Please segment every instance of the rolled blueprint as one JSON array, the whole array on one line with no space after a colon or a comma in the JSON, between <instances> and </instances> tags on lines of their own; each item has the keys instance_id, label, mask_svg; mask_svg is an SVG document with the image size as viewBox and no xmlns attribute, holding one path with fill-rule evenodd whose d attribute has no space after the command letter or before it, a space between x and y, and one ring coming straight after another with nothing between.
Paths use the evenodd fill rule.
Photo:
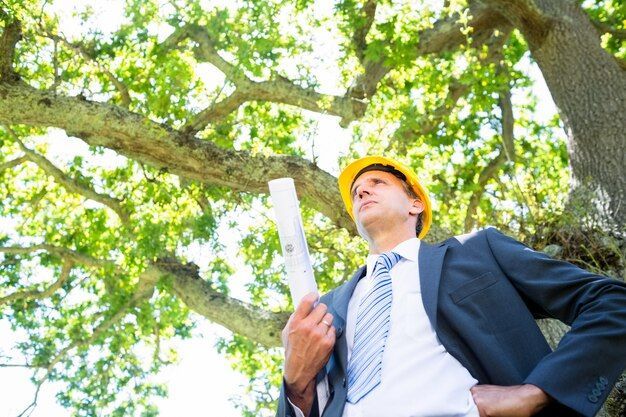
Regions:
<instances>
[{"instance_id":1,"label":"rolled blueprint","mask_svg":"<svg viewBox=\"0 0 626 417\"><path fill-rule=\"evenodd\" d=\"M280 178L268 182L271 197L273 202L280 242L285 263L288 281L294 306L297 306L305 295L311 292L317 293L317 287L314 277L310 257L302 223L300 210L293 178Z\"/></svg>"}]
</instances>

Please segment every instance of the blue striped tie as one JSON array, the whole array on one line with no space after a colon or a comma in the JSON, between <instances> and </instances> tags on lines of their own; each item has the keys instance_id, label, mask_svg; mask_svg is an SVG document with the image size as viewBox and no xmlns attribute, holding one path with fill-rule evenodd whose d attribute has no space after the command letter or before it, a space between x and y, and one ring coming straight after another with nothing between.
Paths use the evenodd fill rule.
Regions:
<instances>
[{"instance_id":1,"label":"blue striped tie","mask_svg":"<svg viewBox=\"0 0 626 417\"><path fill-rule=\"evenodd\" d=\"M372 273L373 281L373 288L360 302L357 318L352 354L348 366L348 387L347 400L352 404L356 403L380 383L382 367L382 358L390 325L390 316L392 300L392 291L390 270L402 257L394 252L387 252L379 256Z\"/></svg>"}]
</instances>

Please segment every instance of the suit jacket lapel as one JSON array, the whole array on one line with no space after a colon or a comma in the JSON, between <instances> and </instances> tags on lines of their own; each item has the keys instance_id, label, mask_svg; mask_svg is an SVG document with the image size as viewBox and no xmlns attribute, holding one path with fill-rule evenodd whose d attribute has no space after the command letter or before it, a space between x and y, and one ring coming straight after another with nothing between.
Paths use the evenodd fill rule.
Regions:
<instances>
[{"instance_id":1,"label":"suit jacket lapel","mask_svg":"<svg viewBox=\"0 0 626 417\"><path fill-rule=\"evenodd\" d=\"M341 329L338 333L336 343L336 349L341 368L345 374L347 366L347 345L345 335L345 327L348 305L351 297L358 282L366 273L366 266L361 266L356 272L349 281L335 291L331 302L335 317L335 326L338 330Z\"/></svg>"},{"instance_id":2,"label":"suit jacket lapel","mask_svg":"<svg viewBox=\"0 0 626 417\"><path fill-rule=\"evenodd\" d=\"M437 311L439 284L440 283L443 260L448 247L445 244L431 245L421 241L418 257L418 262L420 277L420 284L425 311L430 320L434 330L437 331Z\"/></svg>"}]
</instances>

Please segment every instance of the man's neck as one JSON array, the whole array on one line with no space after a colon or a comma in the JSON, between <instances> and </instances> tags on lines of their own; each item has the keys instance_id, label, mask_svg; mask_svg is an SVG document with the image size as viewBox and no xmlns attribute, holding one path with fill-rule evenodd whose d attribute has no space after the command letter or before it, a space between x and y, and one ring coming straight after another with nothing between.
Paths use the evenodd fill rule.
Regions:
<instances>
[{"instance_id":1,"label":"man's neck","mask_svg":"<svg viewBox=\"0 0 626 417\"><path fill-rule=\"evenodd\" d=\"M401 243L409 239L416 237L413 230L413 233L409 232L395 233L388 233L369 240L369 253L372 255L376 254L380 254L391 250Z\"/></svg>"}]
</instances>

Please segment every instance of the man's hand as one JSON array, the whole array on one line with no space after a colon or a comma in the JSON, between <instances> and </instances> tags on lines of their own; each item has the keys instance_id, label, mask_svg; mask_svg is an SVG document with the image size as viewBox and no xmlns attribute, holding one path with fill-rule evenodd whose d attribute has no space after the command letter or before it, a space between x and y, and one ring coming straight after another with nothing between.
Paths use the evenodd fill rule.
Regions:
<instances>
[{"instance_id":1,"label":"man's hand","mask_svg":"<svg viewBox=\"0 0 626 417\"><path fill-rule=\"evenodd\" d=\"M534 385L528 384L523 385L511 386L477 385L471 388L471 393L479 411L480 417L529 417L537 413L549 403L550 399L544 391Z\"/></svg>"},{"instance_id":2,"label":"man's hand","mask_svg":"<svg viewBox=\"0 0 626 417\"><path fill-rule=\"evenodd\" d=\"M288 396L291 401L302 410L305 415L309 414L314 399L315 381L316 375L327 362L331 354L335 343L336 331L332 325L333 317L327 310L327 305L320 303L313 309L317 296L314 292L305 296L289 319L282 333L282 340L285 351L285 357L284 378Z\"/></svg>"}]
</instances>

